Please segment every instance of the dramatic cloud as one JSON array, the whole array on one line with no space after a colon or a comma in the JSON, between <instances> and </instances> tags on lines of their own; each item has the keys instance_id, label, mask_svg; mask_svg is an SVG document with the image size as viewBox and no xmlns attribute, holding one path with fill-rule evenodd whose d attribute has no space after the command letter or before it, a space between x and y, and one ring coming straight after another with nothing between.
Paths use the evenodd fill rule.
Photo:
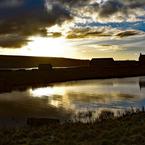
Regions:
<instances>
[{"instance_id":1,"label":"dramatic cloud","mask_svg":"<svg viewBox=\"0 0 145 145\"><path fill-rule=\"evenodd\" d=\"M67 8L66 8L59 2L52 1L46 0L45 3L46 9L48 13L47 12L47 17L49 17L49 19L51 22L52 20L54 24L60 24L66 20L72 19L70 12Z\"/></svg>"},{"instance_id":2,"label":"dramatic cloud","mask_svg":"<svg viewBox=\"0 0 145 145\"><path fill-rule=\"evenodd\" d=\"M87 39L77 39L76 41L72 40L68 40L72 42L75 49L75 50L77 49L78 56L82 57L83 58L87 58L91 59L93 57L112 57L115 59L120 59L133 60L138 59L139 53L145 53L144 47L145 45L145 34L139 34L141 35L136 35L129 37L123 37L121 38L117 36L111 38L106 36L105 38L101 39L97 38Z\"/></svg>"},{"instance_id":3,"label":"dramatic cloud","mask_svg":"<svg viewBox=\"0 0 145 145\"><path fill-rule=\"evenodd\" d=\"M12 0L10 2L6 1L5 2L3 1L0 2L0 7L2 7L2 10L0 10L0 37L4 35L9 35L9 37L7 37L9 44L9 45L5 44L4 46L4 41L1 43L0 44L1 47L7 47L5 46L13 47L15 48L21 46L27 42L26 40L26 36L28 39L28 37L36 35L47 36L47 27L57 24L61 25L64 21L68 21L72 19L71 15L70 15L69 11L68 11L60 5L56 4L53 5L51 11L48 12L48 11L45 6L46 6L43 0L33 0L23 0L23 5L19 5L19 7L11 7L7 8L8 4L14 3L14 1ZM12 39L17 35L19 35L21 39ZM22 45L18 45L18 43L22 43ZM15 5L16 3L18 1L15 1ZM12 45L13 46L10 46L11 43ZM16 45L15 47L14 45L15 43ZM13 41L17 40L16 41L16 42Z\"/></svg>"},{"instance_id":4,"label":"dramatic cloud","mask_svg":"<svg viewBox=\"0 0 145 145\"><path fill-rule=\"evenodd\" d=\"M102 4L101 5L99 11L99 16L102 17L110 17L108 16L112 15L117 12L121 12L126 13L127 9L125 8L124 4L119 1L116 1L111 0L107 1Z\"/></svg>"},{"instance_id":5,"label":"dramatic cloud","mask_svg":"<svg viewBox=\"0 0 145 145\"><path fill-rule=\"evenodd\" d=\"M111 39L105 38L107 39L102 40L96 39L90 39L88 42L87 40L84 44L81 40L79 44L80 45L84 46L87 45L89 46L94 45L92 46L96 45L96 47L101 46L99 45L104 46L118 46L118 47L120 46L125 47L129 46L138 48L138 46L141 46L141 48L144 47L145 41L144 42L145 38L145 34L141 34L143 35L138 35L130 37L124 37L121 39L117 39L119 38L115 37Z\"/></svg>"},{"instance_id":6,"label":"dramatic cloud","mask_svg":"<svg viewBox=\"0 0 145 145\"><path fill-rule=\"evenodd\" d=\"M1 0L0 3L0 8L4 8L9 7L10 8L11 7L15 7L19 6L23 4L23 0Z\"/></svg>"},{"instance_id":7,"label":"dramatic cloud","mask_svg":"<svg viewBox=\"0 0 145 145\"><path fill-rule=\"evenodd\" d=\"M48 31L51 26L57 25L60 27L66 28L70 27L66 35L67 38L84 38L100 36L106 36L112 35L105 29L99 28L94 30L92 25L92 29L86 30L88 29L84 26L90 23L98 24L98 22L102 23L100 27L109 22L134 22L138 21L145 22L145 0L138 0L140 1L134 0L0 0L0 38L3 36L10 36L6 38L9 43L6 43L5 39L2 41L1 39L0 46L3 47L12 47L16 48L25 45L28 41L30 36L40 35L44 37L58 37L62 36L63 32L58 32L58 30L55 32ZM137 34L129 31L130 32L124 32L117 35L121 37L129 36ZM79 31L76 26L79 22L80 27ZM20 37L20 39L16 39L16 35ZM133 29L136 27L132 28L132 26L128 29Z\"/></svg>"},{"instance_id":8,"label":"dramatic cloud","mask_svg":"<svg viewBox=\"0 0 145 145\"><path fill-rule=\"evenodd\" d=\"M88 28L83 28L85 29L79 28L75 28L77 29L71 29L73 30L69 31L66 37L66 38L71 39L86 38L90 38L100 36L111 36L111 34L106 30L108 29L102 28L97 29L93 28L94 29Z\"/></svg>"},{"instance_id":9,"label":"dramatic cloud","mask_svg":"<svg viewBox=\"0 0 145 145\"><path fill-rule=\"evenodd\" d=\"M110 27L102 27L98 28L79 28L73 29L67 33L67 34L66 38L69 39L74 39L89 38L93 38L106 37L110 36L110 38L115 36L118 37L122 38L123 37L127 37L131 36L140 35L144 34L144 32L136 30L124 30L114 29Z\"/></svg>"},{"instance_id":10,"label":"dramatic cloud","mask_svg":"<svg viewBox=\"0 0 145 145\"><path fill-rule=\"evenodd\" d=\"M74 17L78 17L83 19L87 18L88 19L103 21L105 20L108 21L125 21L123 20L129 21L136 20L136 17L144 14L145 6L145 0L139 0L141 1L133 0L103 0L99 2L100 1L90 0L75 0L77 1L69 0L56 0L55 2L60 4L67 8L73 15ZM50 3L50 0L46 0L49 1ZM113 19L110 18L112 17Z\"/></svg>"},{"instance_id":11,"label":"dramatic cloud","mask_svg":"<svg viewBox=\"0 0 145 145\"><path fill-rule=\"evenodd\" d=\"M125 31L117 33L116 36L122 37L126 37L140 34L140 32L139 31L129 30L127 31Z\"/></svg>"},{"instance_id":12,"label":"dramatic cloud","mask_svg":"<svg viewBox=\"0 0 145 145\"><path fill-rule=\"evenodd\" d=\"M49 32L47 36L50 37L57 38L62 36L62 33L58 32Z\"/></svg>"},{"instance_id":13,"label":"dramatic cloud","mask_svg":"<svg viewBox=\"0 0 145 145\"><path fill-rule=\"evenodd\" d=\"M0 46L6 48L18 48L22 47L22 46L27 44L28 41L26 37L24 37L17 35L13 36L15 35L10 36L12 35L3 35L5 36L0 36Z\"/></svg>"},{"instance_id":14,"label":"dramatic cloud","mask_svg":"<svg viewBox=\"0 0 145 145\"><path fill-rule=\"evenodd\" d=\"M119 13L121 14L117 16L123 16L121 15L128 16L133 13L130 12L134 12L135 15L136 11L135 9L143 9L144 11L145 5L145 1L141 1L129 0L131 1L123 0L110 0L103 2L100 7L99 14L100 17L109 17L111 15L118 13Z\"/></svg>"}]
</instances>

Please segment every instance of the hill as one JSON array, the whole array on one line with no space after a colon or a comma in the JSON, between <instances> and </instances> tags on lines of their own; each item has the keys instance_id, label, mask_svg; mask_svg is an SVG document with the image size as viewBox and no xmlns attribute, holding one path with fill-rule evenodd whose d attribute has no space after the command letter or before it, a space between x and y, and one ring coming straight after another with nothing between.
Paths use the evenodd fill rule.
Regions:
<instances>
[{"instance_id":1,"label":"hill","mask_svg":"<svg viewBox=\"0 0 145 145\"><path fill-rule=\"evenodd\" d=\"M4 55L0 55L0 68L27 68L36 67L40 64L51 64L55 67L60 67L77 66L87 65L89 64L89 60L72 59L66 58L50 57L42 57L26 56L18 56Z\"/></svg>"}]
</instances>

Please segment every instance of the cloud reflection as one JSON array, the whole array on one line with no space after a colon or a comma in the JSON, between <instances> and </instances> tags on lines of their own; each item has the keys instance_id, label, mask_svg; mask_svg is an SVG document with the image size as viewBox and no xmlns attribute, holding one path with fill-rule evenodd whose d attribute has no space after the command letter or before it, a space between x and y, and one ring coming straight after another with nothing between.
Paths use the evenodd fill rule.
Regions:
<instances>
[{"instance_id":1,"label":"cloud reflection","mask_svg":"<svg viewBox=\"0 0 145 145\"><path fill-rule=\"evenodd\" d=\"M145 91L144 86L140 90L139 83L140 78L137 77L135 78L114 79L102 80L93 80L70 82L55 84L51 86L29 89L23 92L14 91L10 93L0 94L0 113L1 117L5 116L14 117L31 117L29 116L38 117L63 117L67 115L71 111L76 113L82 111L88 111L88 110L97 112L96 114L105 109L114 111L127 109L131 107L135 107L139 108L145 105ZM141 79L144 81L143 76Z\"/></svg>"},{"instance_id":2,"label":"cloud reflection","mask_svg":"<svg viewBox=\"0 0 145 145\"><path fill-rule=\"evenodd\" d=\"M125 80L121 82L120 80L114 80L94 81L79 81L78 84L74 82L75 83L69 83L71 84L66 83L54 86L49 87L39 88L32 90L32 88L29 92L31 96L35 98L35 97L48 98L48 105L51 105L57 107L57 108L62 107L68 110L71 109L77 111L85 109L85 111L88 105L89 109L106 108L112 108L113 106L119 109L125 107L127 103L131 104L127 106L131 106L132 102L143 98L140 96L140 91L139 86L137 80L133 79L132 80L127 82L127 78Z\"/></svg>"}]
</instances>

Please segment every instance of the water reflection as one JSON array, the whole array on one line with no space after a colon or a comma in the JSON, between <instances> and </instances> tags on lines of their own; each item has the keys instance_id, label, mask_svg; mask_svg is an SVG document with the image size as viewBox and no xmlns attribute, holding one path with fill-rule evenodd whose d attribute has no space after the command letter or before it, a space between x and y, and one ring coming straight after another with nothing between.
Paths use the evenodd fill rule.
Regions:
<instances>
[{"instance_id":1,"label":"water reflection","mask_svg":"<svg viewBox=\"0 0 145 145\"><path fill-rule=\"evenodd\" d=\"M78 81L55 84L51 84L51 86L36 88L30 88L22 92L14 91L10 93L0 94L0 116L33 116L58 117L62 117L66 115L68 111L76 112L87 111L95 111L96 114L102 110L107 109L115 111L122 110L132 107L140 107L145 106L145 92L144 83L145 77L136 77L134 78L115 79L97 80Z\"/></svg>"},{"instance_id":2,"label":"water reflection","mask_svg":"<svg viewBox=\"0 0 145 145\"><path fill-rule=\"evenodd\" d=\"M76 111L87 110L93 110L103 108L113 108L120 109L127 108L133 106L138 107L137 102L145 97L140 89L139 82L140 78L126 78L124 79L119 79L99 80L80 81L74 82L64 83L58 84L54 84L53 86L34 89L29 89L30 96L35 97L39 97L43 98L44 97L48 97L48 104L53 105L56 107L62 107L66 109L71 109Z\"/></svg>"}]
</instances>

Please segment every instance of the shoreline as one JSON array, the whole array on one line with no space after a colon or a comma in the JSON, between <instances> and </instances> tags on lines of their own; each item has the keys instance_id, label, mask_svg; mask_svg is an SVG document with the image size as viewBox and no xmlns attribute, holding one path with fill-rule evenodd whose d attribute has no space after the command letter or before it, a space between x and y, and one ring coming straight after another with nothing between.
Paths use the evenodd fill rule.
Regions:
<instances>
[{"instance_id":1,"label":"shoreline","mask_svg":"<svg viewBox=\"0 0 145 145\"><path fill-rule=\"evenodd\" d=\"M102 68L86 66L84 67L62 68L53 68L49 70L41 70L37 69L29 70L19 69L21 70L6 70L0 71L0 92L9 92L16 89L22 89L30 87L36 87L42 85L47 85L53 83L65 82L72 81L84 80L103 79L122 78L130 77L145 76L145 68L144 66L133 68L135 67L130 68L126 67L110 67Z\"/></svg>"}]
</instances>

